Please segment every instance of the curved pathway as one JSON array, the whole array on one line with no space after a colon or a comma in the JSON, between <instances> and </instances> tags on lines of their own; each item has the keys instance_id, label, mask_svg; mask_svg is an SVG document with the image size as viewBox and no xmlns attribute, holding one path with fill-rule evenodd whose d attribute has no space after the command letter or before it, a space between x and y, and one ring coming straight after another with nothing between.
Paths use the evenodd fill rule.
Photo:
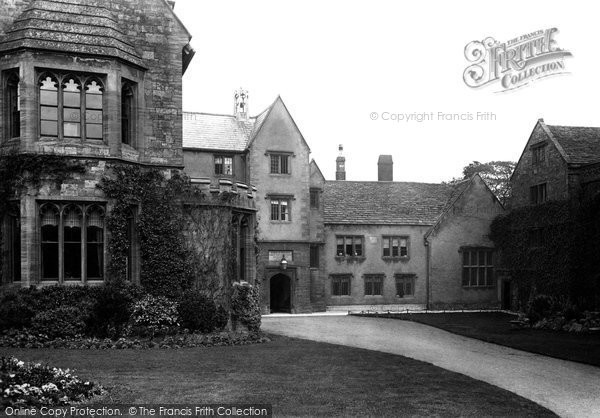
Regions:
<instances>
[{"instance_id":1,"label":"curved pathway","mask_svg":"<svg viewBox=\"0 0 600 418\"><path fill-rule=\"evenodd\" d=\"M267 332L317 341L343 345L396 354L431 363L437 366L481 380L523 396L565 417L600 417L600 368L525 352L461 336L422 324L401 320L344 316L290 316L284 317L263 317L262 329Z\"/></svg>"}]
</instances>

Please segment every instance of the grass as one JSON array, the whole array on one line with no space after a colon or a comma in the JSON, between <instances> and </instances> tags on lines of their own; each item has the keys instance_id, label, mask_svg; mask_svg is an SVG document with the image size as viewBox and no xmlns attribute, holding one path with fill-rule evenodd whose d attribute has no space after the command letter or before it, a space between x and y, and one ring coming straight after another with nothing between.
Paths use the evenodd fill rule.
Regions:
<instances>
[{"instance_id":1,"label":"grass","mask_svg":"<svg viewBox=\"0 0 600 418\"><path fill-rule=\"evenodd\" d=\"M0 356L13 355L21 359L47 362L58 367L73 368L80 377L93 380L111 388L110 398L113 403L268 403L273 405L274 416L528 416L555 416L552 412L522 397L480 381L421 362L400 356L360 349L296 339L274 336L272 342L254 345L172 350L88 350L0 348Z\"/></svg>"},{"instance_id":2,"label":"grass","mask_svg":"<svg viewBox=\"0 0 600 418\"><path fill-rule=\"evenodd\" d=\"M525 328L521 329L513 329L509 321L516 318L512 315L496 312L487 313L470 313L402 314L393 316L399 319L405 319L436 327L457 334L526 351L562 359L600 366L600 334L582 334Z\"/></svg>"}]
</instances>

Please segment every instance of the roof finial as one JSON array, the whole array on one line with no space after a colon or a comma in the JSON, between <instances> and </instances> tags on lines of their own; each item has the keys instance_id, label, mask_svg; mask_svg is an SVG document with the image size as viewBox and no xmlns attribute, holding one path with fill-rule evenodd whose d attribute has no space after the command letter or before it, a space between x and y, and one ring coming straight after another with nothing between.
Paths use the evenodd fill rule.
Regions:
<instances>
[{"instance_id":1,"label":"roof finial","mask_svg":"<svg viewBox=\"0 0 600 418\"><path fill-rule=\"evenodd\" d=\"M248 112L248 100L249 96L247 91L240 87L239 89L235 91L234 96L234 114L238 120L244 120L244 121L248 120L249 113Z\"/></svg>"}]
</instances>

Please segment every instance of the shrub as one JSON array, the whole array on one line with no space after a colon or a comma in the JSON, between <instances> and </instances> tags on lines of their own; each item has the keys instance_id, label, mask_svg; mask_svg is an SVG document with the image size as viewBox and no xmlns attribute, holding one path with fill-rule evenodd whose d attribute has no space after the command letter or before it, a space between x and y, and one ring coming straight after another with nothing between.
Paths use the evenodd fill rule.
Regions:
<instances>
[{"instance_id":1,"label":"shrub","mask_svg":"<svg viewBox=\"0 0 600 418\"><path fill-rule=\"evenodd\" d=\"M220 331L226 328L229 320L229 315L226 309L219 305L217 308L215 316L215 329Z\"/></svg>"},{"instance_id":2,"label":"shrub","mask_svg":"<svg viewBox=\"0 0 600 418\"><path fill-rule=\"evenodd\" d=\"M98 289L88 322L88 328L92 334L101 337L108 337L115 338L121 336L125 326L130 319L132 304L141 297L141 292L139 288L128 283L118 281L116 282L110 282Z\"/></svg>"},{"instance_id":3,"label":"shrub","mask_svg":"<svg viewBox=\"0 0 600 418\"><path fill-rule=\"evenodd\" d=\"M23 296L23 291L17 292L9 292L4 294L0 300L0 330L14 329L18 329L30 326L33 317L35 313L31 306Z\"/></svg>"},{"instance_id":4,"label":"shrub","mask_svg":"<svg viewBox=\"0 0 600 418\"><path fill-rule=\"evenodd\" d=\"M536 296L535 296L529 305L528 314L531 323L535 323L543 318L547 317L551 314L553 305L553 301L551 297L546 295L541 294Z\"/></svg>"},{"instance_id":5,"label":"shrub","mask_svg":"<svg viewBox=\"0 0 600 418\"><path fill-rule=\"evenodd\" d=\"M145 333L146 330L152 336L158 333L167 334L173 328L178 326L178 318L177 303L162 296L157 296L147 295L133 305L131 317L131 324L137 332Z\"/></svg>"},{"instance_id":6,"label":"shrub","mask_svg":"<svg viewBox=\"0 0 600 418\"><path fill-rule=\"evenodd\" d=\"M247 326L250 331L260 331L261 318L258 288L251 285L245 282L240 283L236 282L233 287L233 291L231 299L231 308L232 318Z\"/></svg>"},{"instance_id":7,"label":"shrub","mask_svg":"<svg viewBox=\"0 0 600 418\"><path fill-rule=\"evenodd\" d=\"M182 295L179 302L178 310L181 326L192 331L200 331L204 333L209 333L218 327L217 322L221 323L222 319L217 318L217 309L213 300L197 290L189 290Z\"/></svg>"},{"instance_id":8,"label":"shrub","mask_svg":"<svg viewBox=\"0 0 600 418\"><path fill-rule=\"evenodd\" d=\"M3 409L10 406L14 408L47 406L68 405L74 402L80 402L102 393L102 388L89 381L84 382L68 370L63 370L35 363L25 363L13 357L8 358L2 357L0 361L0 392L4 395L0 399L0 405Z\"/></svg>"},{"instance_id":9,"label":"shrub","mask_svg":"<svg viewBox=\"0 0 600 418\"><path fill-rule=\"evenodd\" d=\"M32 331L42 334L45 334L52 338L62 337L63 338L76 337L84 334L86 330L85 313L75 306L61 306L56 308L43 311L36 314L33 319L31 327Z\"/></svg>"}]
</instances>

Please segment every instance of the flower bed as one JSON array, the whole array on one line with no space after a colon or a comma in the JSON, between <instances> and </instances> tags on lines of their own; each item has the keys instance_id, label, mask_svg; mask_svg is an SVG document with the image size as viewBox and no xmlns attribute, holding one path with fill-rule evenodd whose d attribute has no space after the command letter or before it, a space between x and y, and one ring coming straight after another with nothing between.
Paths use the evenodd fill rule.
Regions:
<instances>
[{"instance_id":1,"label":"flower bed","mask_svg":"<svg viewBox=\"0 0 600 418\"><path fill-rule=\"evenodd\" d=\"M37 363L25 363L13 357L6 358L2 357L0 361L0 390L2 394L0 402L0 407L31 407L67 405L84 401L103 393L103 387L88 381L83 381L76 376L72 374L70 370L64 370Z\"/></svg>"},{"instance_id":2,"label":"flower bed","mask_svg":"<svg viewBox=\"0 0 600 418\"><path fill-rule=\"evenodd\" d=\"M175 349L197 347L244 345L269 342L271 340L259 332L242 333L230 332L225 332L209 334L187 333L148 339L126 338L122 337L117 340L79 337L75 338L52 338L44 334L35 334L24 331L9 330L0 336L0 346L19 348L56 348L79 349L149 349L153 348L168 349Z\"/></svg>"}]
</instances>

